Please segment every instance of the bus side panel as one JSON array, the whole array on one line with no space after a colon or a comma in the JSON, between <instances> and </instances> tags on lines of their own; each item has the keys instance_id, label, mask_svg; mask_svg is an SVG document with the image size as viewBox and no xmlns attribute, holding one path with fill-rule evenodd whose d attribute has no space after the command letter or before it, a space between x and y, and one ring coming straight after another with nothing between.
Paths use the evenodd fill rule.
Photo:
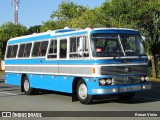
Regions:
<instances>
[{"instance_id":1,"label":"bus side panel","mask_svg":"<svg viewBox=\"0 0 160 120\"><path fill-rule=\"evenodd\" d=\"M88 94L92 94L92 89L94 88L98 88L99 87L98 84L98 79L96 78L83 78L83 79L85 82L87 86L88 90Z\"/></svg>"},{"instance_id":2,"label":"bus side panel","mask_svg":"<svg viewBox=\"0 0 160 120\"><path fill-rule=\"evenodd\" d=\"M57 91L59 88L59 80L58 82L57 77L50 75L42 75L32 74L28 74L28 77L30 82L30 86L33 88L37 88L49 90L53 90Z\"/></svg>"},{"instance_id":3,"label":"bus side panel","mask_svg":"<svg viewBox=\"0 0 160 120\"><path fill-rule=\"evenodd\" d=\"M59 91L68 93L72 93L72 85L74 78L75 77L69 76L56 76L58 77L59 85Z\"/></svg>"},{"instance_id":4,"label":"bus side panel","mask_svg":"<svg viewBox=\"0 0 160 120\"><path fill-rule=\"evenodd\" d=\"M5 73L5 82L6 84L10 84L14 85L21 86L21 77L22 75L21 74L13 73Z\"/></svg>"},{"instance_id":5,"label":"bus side panel","mask_svg":"<svg viewBox=\"0 0 160 120\"><path fill-rule=\"evenodd\" d=\"M30 86L33 88L38 88L47 90L51 90L70 93L72 92L72 85L73 77L60 76L50 75L43 75L31 74L26 75L28 76L30 82Z\"/></svg>"}]
</instances>

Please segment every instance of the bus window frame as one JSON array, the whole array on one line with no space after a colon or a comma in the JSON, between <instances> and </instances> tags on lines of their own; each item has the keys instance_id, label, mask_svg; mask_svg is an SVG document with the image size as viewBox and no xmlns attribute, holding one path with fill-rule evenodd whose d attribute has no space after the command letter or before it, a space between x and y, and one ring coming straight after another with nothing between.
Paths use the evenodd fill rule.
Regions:
<instances>
[{"instance_id":1,"label":"bus window frame","mask_svg":"<svg viewBox=\"0 0 160 120\"><path fill-rule=\"evenodd\" d=\"M19 43L17 44L12 44L8 45L7 43L7 45L5 53L6 53L5 56L5 60L17 59L18 52L19 48ZM9 58L7 57L8 51L9 46L15 46L13 45L17 45L17 49L16 56L12 58Z\"/></svg>"},{"instance_id":2,"label":"bus window frame","mask_svg":"<svg viewBox=\"0 0 160 120\"><path fill-rule=\"evenodd\" d=\"M19 46L18 52L17 59L30 59L31 58L31 54L33 45L33 42L26 42L24 43L19 43L18 42ZM18 56L20 51L20 46L23 44L28 44L31 43L31 47L29 57L20 57ZM26 47L26 46L25 45L25 47Z\"/></svg>"},{"instance_id":3,"label":"bus window frame","mask_svg":"<svg viewBox=\"0 0 160 120\"><path fill-rule=\"evenodd\" d=\"M58 38L58 52L57 50L58 54L58 59L60 60L64 60L69 59L68 56L68 51L69 43L68 45L69 37L64 37L62 38ZM60 41L63 41L61 40L66 40L67 43L66 44L67 47L66 52L66 57L65 58L61 58L60 55Z\"/></svg>"},{"instance_id":4,"label":"bus window frame","mask_svg":"<svg viewBox=\"0 0 160 120\"><path fill-rule=\"evenodd\" d=\"M37 40L32 42L32 47L30 55L30 58L46 58L47 54L48 47L49 43L49 39L45 39L43 40ZM46 52L45 56L33 56L32 53L33 55L34 44L38 42L45 42L43 41L48 41L48 46L47 44Z\"/></svg>"},{"instance_id":5,"label":"bus window frame","mask_svg":"<svg viewBox=\"0 0 160 120\"><path fill-rule=\"evenodd\" d=\"M58 42L57 38L51 38L53 39L49 39L48 47L47 47L46 60L57 60L58 58ZM57 53L55 53L49 54L50 46L52 40L56 40L57 42ZM57 55L57 57L55 58L48 58L48 55Z\"/></svg>"},{"instance_id":6,"label":"bus window frame","mask_svg":"<svg viewBox=\"0 0 160 120\"><path fill-rule=\"evenodd\" d=\"M91 59L92 56L91 51L91 47L89 34L80 34L82 35L77 35L69 36L67 37L68 43L67 47L68 45L68 50L67 54L68 58L66 59L73 60L82 60ZM75 37L86 37L86 43L87 43L88 40L88 54L89 54L88 57L72 57L68 56L71 55L69 54L73 52L70 52L70 38L74 38ZM78 53L78 52L77 51L77 53ZM87 45L87 44L86 44L86 45Z\"/></svg>"}]
</instances>

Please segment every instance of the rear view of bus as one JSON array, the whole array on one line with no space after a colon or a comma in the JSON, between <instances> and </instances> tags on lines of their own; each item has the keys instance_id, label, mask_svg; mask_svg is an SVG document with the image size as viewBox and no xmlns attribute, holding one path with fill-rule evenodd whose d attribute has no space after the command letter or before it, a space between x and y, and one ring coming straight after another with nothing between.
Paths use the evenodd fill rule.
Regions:
<instances>
[{"instance_id":1,"label":"rear view of bus","mask_svg":"<svg viewBox=\"0 0 160 120\"><path fill-rule=\"evenodd\" d=\"M54 91L70 93L72 94L73 98L78 98L82 104L88 104L92 102L94 98L94 96L117 95L124 100L129 100L134 96L136 92L152 88L149 82L148 71L148 61L147 56L143 47L141 37L139 31L130 29L114 28L106 28L86 29L78 30L67 28L69 29L64 29L46 32L44 33L36 34L14 38L8 41L6 49L5 61L6 69L6 76L5 81L7 84L11 84L21 86L21 90L25 92L25 94L29 95L33 94L40 89L52 90Z\"/></svg>"}]
</instances>

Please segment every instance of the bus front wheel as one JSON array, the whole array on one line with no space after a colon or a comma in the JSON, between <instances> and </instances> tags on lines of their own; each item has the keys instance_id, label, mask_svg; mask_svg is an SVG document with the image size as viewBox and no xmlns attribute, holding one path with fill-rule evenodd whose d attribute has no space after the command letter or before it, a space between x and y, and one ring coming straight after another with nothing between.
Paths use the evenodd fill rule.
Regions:
<instances>
[{"instance_id":1,"label":"bus front wheel","mask_svg":"<svg viewBox=\"0 0 160 120\"><path fill-rule=\"evenodd\" d=\"M30 85L30 84L29 80L27 76L26 75L23 79L23 83L24 93L27 95L34 95L36 93L36 89L35 88L31 88Z\"/></svg>"},{"instance_id":2,"label":"bus front wheel","mask_svg":"<svg viewBox=\"0 0 160 120\"><path fill-rule=\"evenodd\" d=\"M88 104L92 103L93 99L93 96L88 94L88 89L86 83L81 79L80 79L77 86L77 96L79 100L82 104Z\"/></svg>"}]
</instances>

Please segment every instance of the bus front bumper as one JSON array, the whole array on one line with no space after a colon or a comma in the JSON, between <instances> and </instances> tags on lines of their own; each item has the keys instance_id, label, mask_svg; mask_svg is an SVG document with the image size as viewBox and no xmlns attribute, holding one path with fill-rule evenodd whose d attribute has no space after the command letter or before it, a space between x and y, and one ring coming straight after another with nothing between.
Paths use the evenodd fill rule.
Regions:
<instances>
[{"instance_id":1,"label":"bus front bumper","mask_svg":"<svg viewBox=\"0 0 160 120\"><path fill-rule=\"evenodd\" d=\"M106 88L100 89L92 89L92 94L115 94L125 92L134 92L144 90L151 89L151 84L139 84L137 85L124 85L114 86Z\"/></svg>"}]
</instances>

